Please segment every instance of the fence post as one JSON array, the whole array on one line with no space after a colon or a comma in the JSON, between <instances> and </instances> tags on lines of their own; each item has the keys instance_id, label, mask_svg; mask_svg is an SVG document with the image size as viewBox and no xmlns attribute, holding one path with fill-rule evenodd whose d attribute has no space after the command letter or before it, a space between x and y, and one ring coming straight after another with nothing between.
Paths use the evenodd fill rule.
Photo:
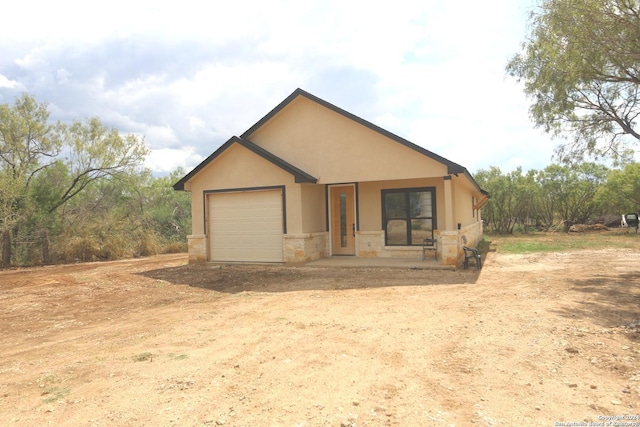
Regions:
<instances>
[{"instance_id":1,"label":"fence post","mask_svg":"<svg viewBox=\"0 0 640 427\"><path fill-rule=\"evenodd\" d=\"M50 263L49 254L49 246L48 231L46 230L42 230L41 232L42 248L42 260L43 264L48 264Z\"/></svg>"},{"instance_id":2,"label":"fence post","mask_svg":"<svg viewBox=\"0 0 640 427\"><path fill-rule=\"evenodd\" d=\"M10 230L4 230L2 239L3 243L2 248L3 246L2 253L2 268L9 268L11 264L11 247Z\"/></svg>"}]
</instances>

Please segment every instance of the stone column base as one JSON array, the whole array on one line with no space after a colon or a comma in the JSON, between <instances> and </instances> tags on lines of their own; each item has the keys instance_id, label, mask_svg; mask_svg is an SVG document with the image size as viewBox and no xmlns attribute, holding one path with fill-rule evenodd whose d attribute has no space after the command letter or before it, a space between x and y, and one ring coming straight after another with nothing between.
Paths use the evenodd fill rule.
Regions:
<instances>
[{"instance_id":1,"label":"stone column base","mask_svg":"<svg viewBox=\"0 0 640 427\"><path fill-rule=\"evenodd\" d=\"M203 263L207 261L207 240L205 235L187 235L188 247L189 263Z\"/></svg>"},{"instance_id":2,"label":"stone column base","mask_svg":"<svg viewBox=\"0 0 640 427\"><path fill-rule=\"evenodd\" d=\"M286 263L303 263L329 256L329 238L327 232L312 233L295 235L285 235L283 238L283 261Z\"/></svg>"}]
</instances>

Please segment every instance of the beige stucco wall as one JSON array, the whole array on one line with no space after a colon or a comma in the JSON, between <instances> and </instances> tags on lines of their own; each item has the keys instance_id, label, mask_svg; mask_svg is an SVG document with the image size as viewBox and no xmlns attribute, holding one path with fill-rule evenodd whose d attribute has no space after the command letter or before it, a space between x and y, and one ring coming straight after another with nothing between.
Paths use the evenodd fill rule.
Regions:
<instances>
[{"instance_id":1,"label":"beige stucco wall","mask_svg":"<svg viewBox=\"0 0 640 427\"><path fill-rule=\"evenodd\" d=\"M452 180L454 207L453 205L454 221L456 224L460 223L462 227L470 225L481 220L479 212L473 209L474 202L477 202L482 196L479 192L466 178L457 177L453 176Z\"/></svg>"},{"instance_id":2,"label":"beige stucco wall","mask_svg":"<svg viewBox=\"0 0 640 427\"><path fill-rule=\"evenodd\" d=\"M301 200L301 224L303 233L313 233L326 231L326 194L324 185L310 184L300 184Z\"/></svg>"},{"instance_id":3,"label":"beige stucco wall","mask_svg":"<svg viewBox=\"0 0 640 427\"><path fill-rule=\"evenodd\" d=\"M251 135L248 139L317 178L319 183L339 183L419 178L424 177L441 177L447 173L446 166L352 120L304 97L298 97L267 123Z\"/></svg>"}]
</instances>

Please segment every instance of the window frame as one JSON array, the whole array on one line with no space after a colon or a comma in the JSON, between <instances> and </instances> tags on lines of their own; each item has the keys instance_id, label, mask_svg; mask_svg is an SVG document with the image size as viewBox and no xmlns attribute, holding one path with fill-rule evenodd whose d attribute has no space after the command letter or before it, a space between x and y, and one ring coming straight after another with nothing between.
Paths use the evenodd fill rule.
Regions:
<instances>
[{"instance_id":1,"label":"window frame","mask_svg":"<svg viewBox=\"0 0 640 427\"><path fill-rule=\"evenodd\" d=\"M422 246L423 242L413 242L411 238L412 237L411 228L412 220L423 219L429 219L432 223L432 232L437 229L436 208L436 187L412 187L410 188L399 188L385 189L381 190L382 220L382 228L384 232L384 236L385 246ZM430 217L412 217L410 203L411 193L419 193L422 192L431 192L431 205L432 209ZM406 223L406 244L397 244L389 243L387 228L388 219L404 220ZM403 217L393 217L387 218L386 205L386 194L404 194L405 211L406 215Z\"/></svg>"}]
</instances>

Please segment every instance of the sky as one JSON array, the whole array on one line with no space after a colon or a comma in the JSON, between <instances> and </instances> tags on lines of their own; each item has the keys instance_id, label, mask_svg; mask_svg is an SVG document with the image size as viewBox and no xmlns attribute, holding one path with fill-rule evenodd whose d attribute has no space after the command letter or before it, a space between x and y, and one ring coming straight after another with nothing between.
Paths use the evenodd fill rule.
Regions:
<instances>
[{"instance_id":1,"label":"sky","mask_svg":"<svg viewBox=\"0 0 640 427\"><path fill-rule=\"evenodd\" d=\"M0 104L10 104L24 92L49 105L51 119L67 122L95 117L122 133L141 135L151 152L146 163L156 174L164 174L181 167L189 171L231 137L244 132L299 87L339 107L467 168L472 173L497 165L503 171L541 169L552 163L553 149L559 142L534 127L528 115L529 103L519 83L504 71L508 60L519 51L526 36L528 13L535 8L536 0L432 0L380 2L353 0L255 0L211 1L115 0L100 3L71 0L45 1L23 0L0 6Z\"/></svg>"}]
</instances>

